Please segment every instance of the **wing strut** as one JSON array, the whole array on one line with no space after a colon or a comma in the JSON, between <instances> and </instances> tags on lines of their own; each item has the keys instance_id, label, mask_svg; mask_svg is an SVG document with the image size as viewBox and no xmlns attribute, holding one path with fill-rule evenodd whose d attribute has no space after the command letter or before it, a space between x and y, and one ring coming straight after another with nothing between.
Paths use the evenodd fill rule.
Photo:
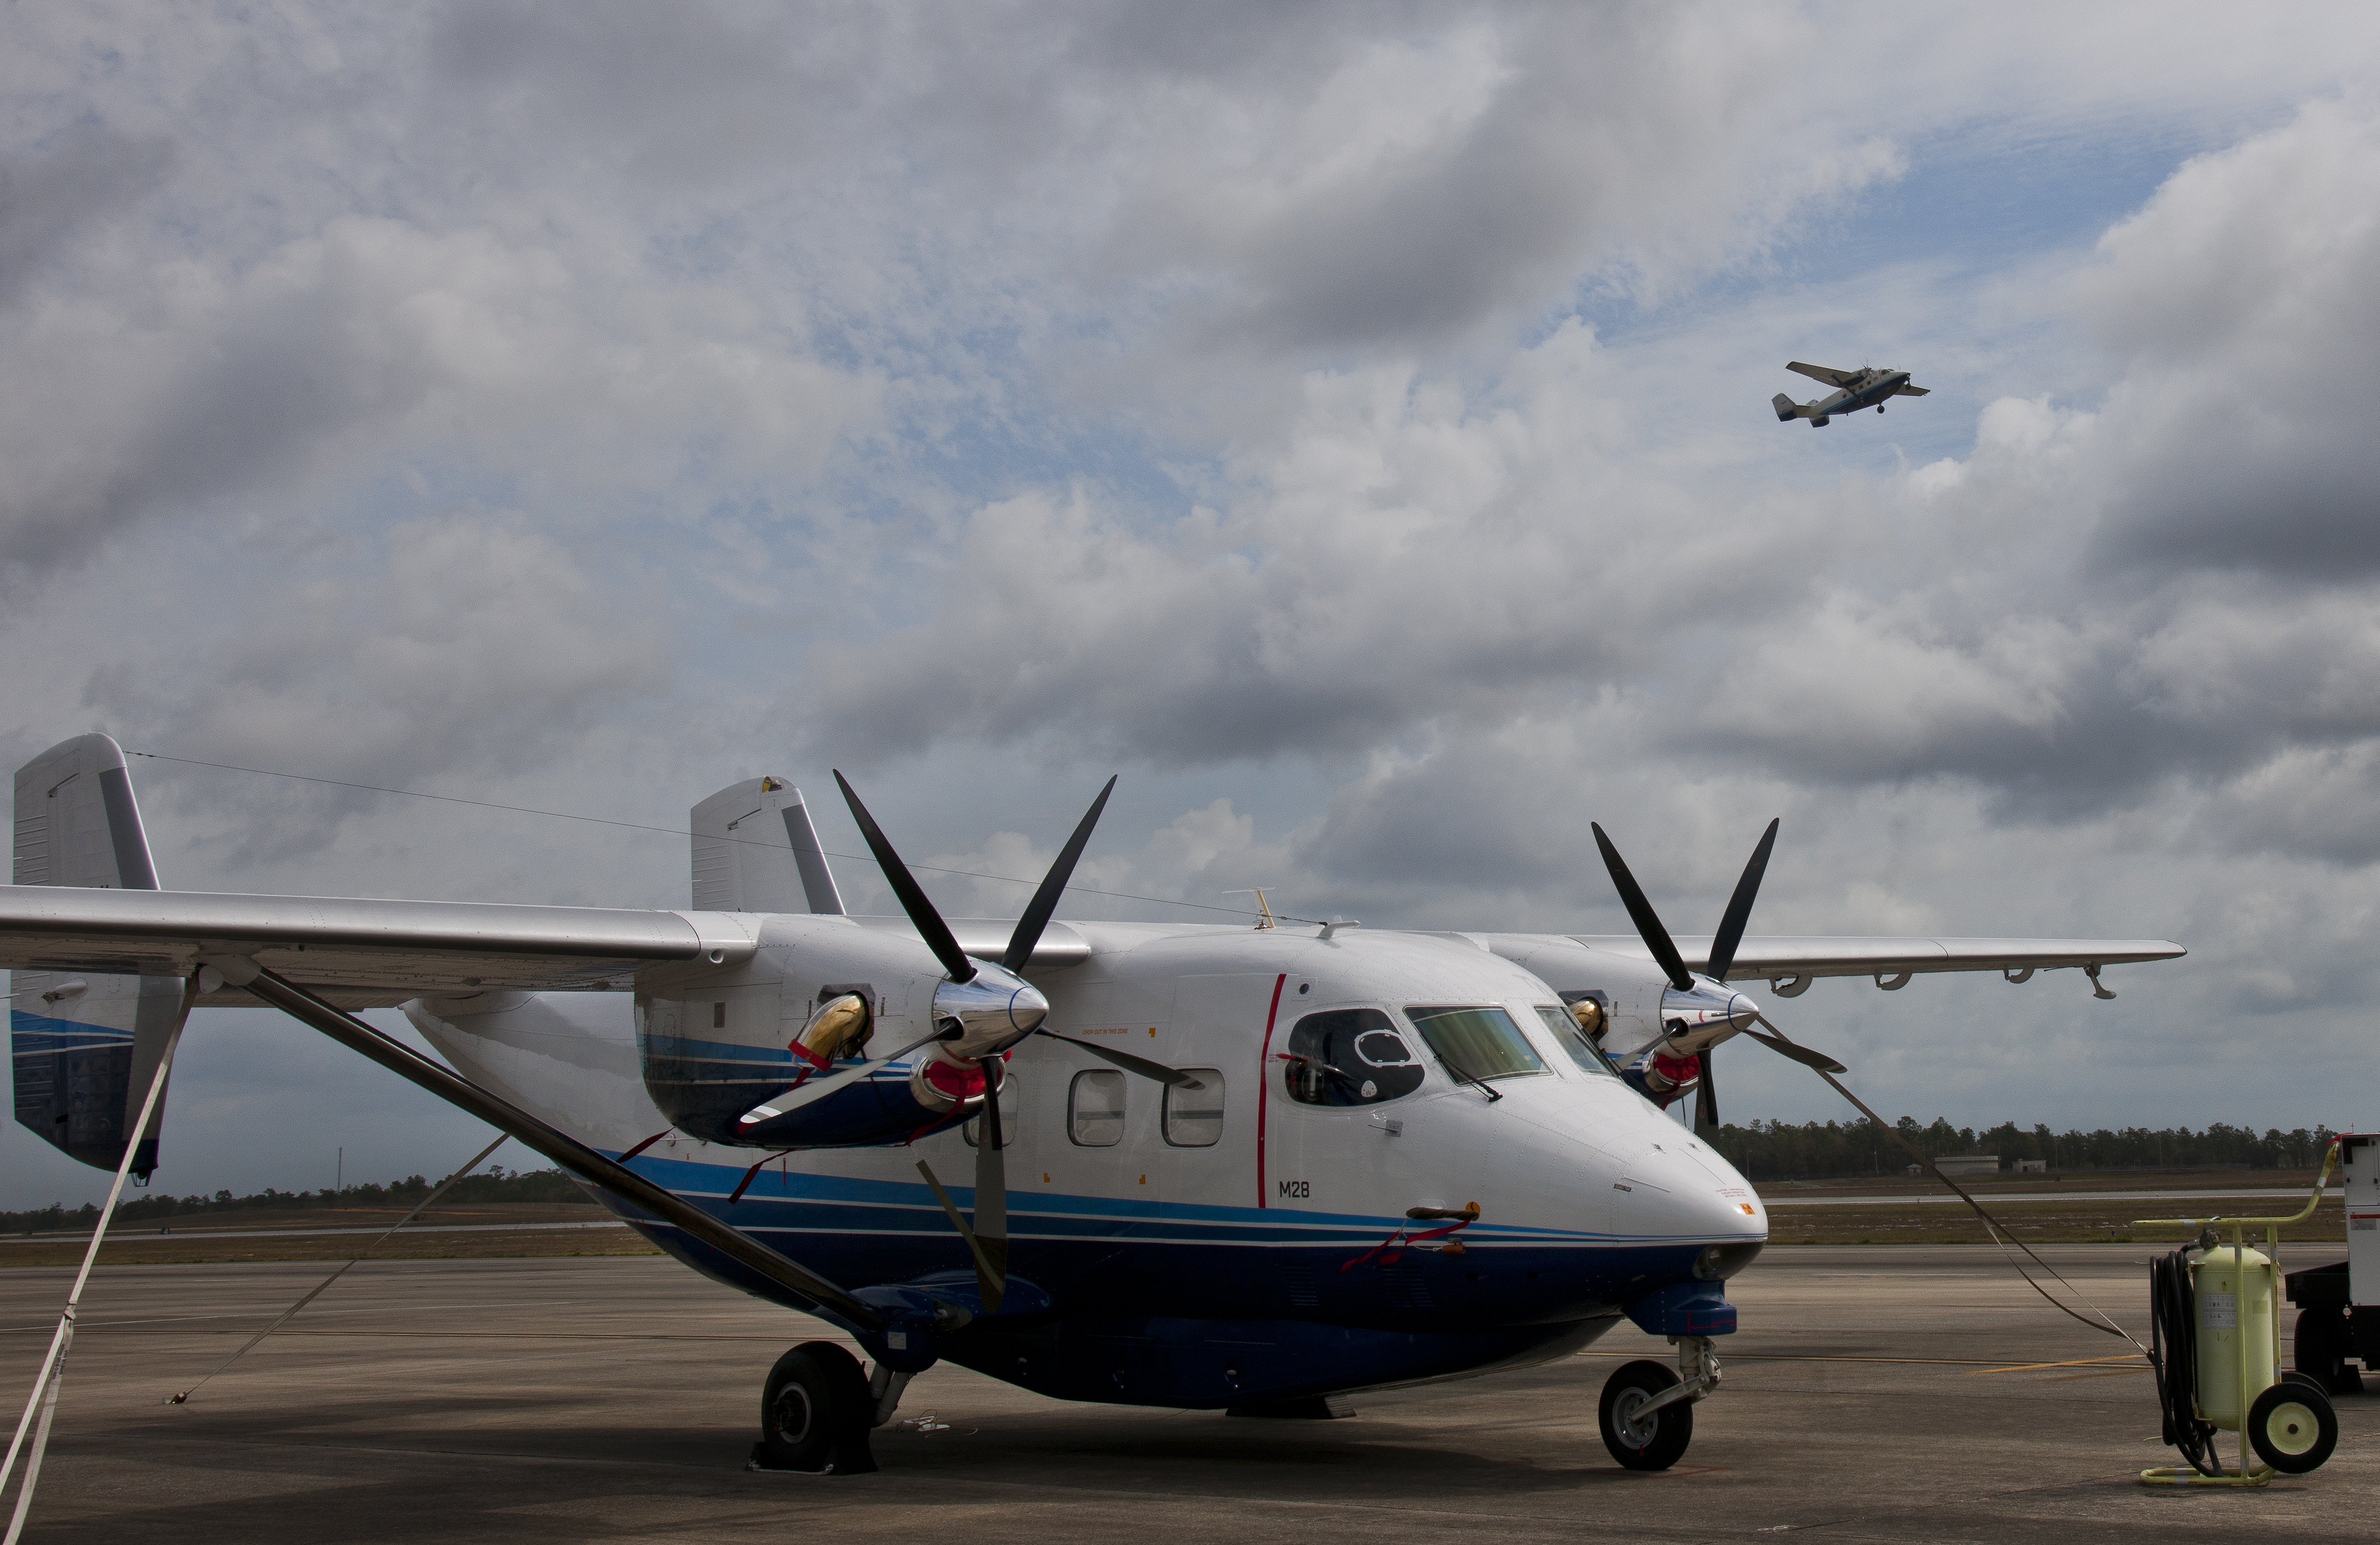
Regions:
<instances>
[{"instance_id":1,"label":"wing strut","mask_svg":"<svg viewBox=\"0 0 2380 1545\"><path fill-rule=\"evenodd\" d=\"M682 1198L454 1073L245 957L209 955L204 962L221 971L226 980L452 1104L499 1128L574 1174L656 1216L797 1296L829 1309L857 1329L873 1333L888 1323L877 1309Z\"/></svg>"}]
</instances>

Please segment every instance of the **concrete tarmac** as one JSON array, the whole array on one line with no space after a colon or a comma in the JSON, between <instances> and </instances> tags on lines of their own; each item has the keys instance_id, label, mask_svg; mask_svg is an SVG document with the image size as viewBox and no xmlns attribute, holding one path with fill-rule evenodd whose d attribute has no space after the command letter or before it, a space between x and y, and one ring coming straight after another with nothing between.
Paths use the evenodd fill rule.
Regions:
<instances>
[{"instance_id":1,"label":"concrete tarmac","mask_svg":"<svg viewBox=\"0 0 2380 1545\"><path fill-rule=\"evenodd\" d=\"M707 1283L662 1258L599 1258L367 1263L184 1406L165 1405L323 1274L314 1263L103 1268L90 1288L29 1541L703 1541L955 1538L969 1541L1162 1540L1703 1540L1815 1531L1830 1540L2159 1540L2206 1526L2336 1539L2380 1539L2380 1396L2342 1398L2340 1448L2325 1469L2251 1492L2150 1491L2134 1479L2140 1467L2176 1461L2162 1445L2150 1376L2127 1344L2057 1314L1987 1247L1775 1247L1730 1287L1745 1328L1723 1343L1725 1387L1696 1409L1694 1441L1682 1466L1659 1476L1620 1470L1596 1436L1596 1396L1620 1361L1669 1350L1625 1326L1583 1355L1533 1369L1357 1397L1349 1421L1254 1421L1202 1413L1055 1404L945 1364L914 1381L895 1426L875 1434L880 1474L829 1479L745 1472L763 1372L784 1346L832 1332ZM0 1272L0 1393L12 1418L34 1374L70 1273L21 1268ZM2146 1245L2044 1247L2062 1273L2145 1342Z\"/></svg>"}]
</instances>

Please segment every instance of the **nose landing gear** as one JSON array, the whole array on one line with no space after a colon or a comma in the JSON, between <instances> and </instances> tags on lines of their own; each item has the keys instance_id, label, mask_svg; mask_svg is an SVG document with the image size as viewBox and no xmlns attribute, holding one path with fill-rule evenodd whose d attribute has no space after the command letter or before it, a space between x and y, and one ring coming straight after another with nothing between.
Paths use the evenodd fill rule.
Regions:
<instances>
[{"instance_id":1,"label":"nose landing gear","mask_svg":"<svg viewBox=\"0 0 2380 1545\"><path fill-rule=\"evenodd\" d=\"M1622 1365L1607 1381L1598 1403L1598 1428L1608 1451L1623 1467L1644 1471L1665 1470L1682 1459L1693 1435L1693 1405L1717 1389L1721 1376L1712 1340L1706 1337L1670 1337L1678 1349L1678 1372L1652 1359L1637 1359Z\"/></svg>"}]
</instances>

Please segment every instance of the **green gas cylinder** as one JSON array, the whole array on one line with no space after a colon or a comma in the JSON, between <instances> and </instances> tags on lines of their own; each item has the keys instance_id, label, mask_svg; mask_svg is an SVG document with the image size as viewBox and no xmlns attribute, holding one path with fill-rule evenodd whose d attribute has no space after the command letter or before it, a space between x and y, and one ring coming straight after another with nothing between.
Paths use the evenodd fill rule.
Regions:
<instances>
[{"instance_id":1,"label":"green gas cylinder","mask_svg":"<svg viewBox=\"0 0 2380 1545\"><path fill-rule=\"evenodd\" d=\"M2191 1265L2196 1339L2196 1400L2201 1418L2224 1430L2240 1430L2245 1406L2274 1382L2274 1262L2258 1250L2225 1245L2194 1251ZM2245 1387L2243 1394L2243 1335Z\"/></svg>"}]
</instances>

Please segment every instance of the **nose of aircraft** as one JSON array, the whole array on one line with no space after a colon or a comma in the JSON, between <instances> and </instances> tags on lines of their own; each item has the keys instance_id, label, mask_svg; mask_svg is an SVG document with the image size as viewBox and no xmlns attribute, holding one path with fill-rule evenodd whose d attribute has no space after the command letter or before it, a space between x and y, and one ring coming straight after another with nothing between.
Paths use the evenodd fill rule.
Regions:
<instances>
[{"instance_id":1,"label":"nose of aircraft","mask_svg":"<svg viewBox=\"0 0 2380 1545\"><path fill-rule=\"evenodd\" d=\"M1671 1225L1676 1231L1730 1242L1763 1241L1769 1231L1766 1210L1752 1185L1718 1152L1666 1117L1655 1116L1645 1152L1631 1167L1665 1190L1661 1204L1671 1210Z\"/></svg>"}]
</instances>

